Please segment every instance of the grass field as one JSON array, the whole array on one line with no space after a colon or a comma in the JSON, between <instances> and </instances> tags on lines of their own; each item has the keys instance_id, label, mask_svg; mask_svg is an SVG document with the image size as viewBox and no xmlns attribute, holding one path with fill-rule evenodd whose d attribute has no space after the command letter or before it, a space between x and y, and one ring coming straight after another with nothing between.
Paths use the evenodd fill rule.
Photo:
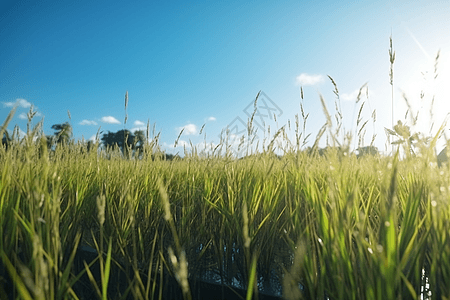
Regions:
<instances>
[{"instance_id":1,"label":"grass field","mask_svg":"<svg viewBox=\"0 0 450 300\"><path fill-rule=\"evenodd\" d=\"M86 144L71 141L48 150L45 138L39 138L39 126L29 131L26 137L0 149L0 299L133 299L164 299L166 278L176 278L184 299L197 298L192 292L195 281L208 276L216 278L224 285L238 284L247 290L246 299L257 299L259 293L276 290L288 299L450 299L450 174L448 164L438 167L433 149L440 133L430 139L420 139L401 126L391 130L392 135L404 138L391 156L367 155L358 157L344 147L331 147L327 152L319 154L317 143L326 133L330 141L337 141L342 134L329 121L317 137L313 147L307 150L302 147L300 132L281 157L274 154L274 143L244 159L237 159L227 153L199 154L195 151L169 161L163 160L156 144L147 144L140 155L124 158L119 148L96 152L97 145L89 151ZM90 261L79 260L80 249L89 249L94 258ZM359 117L355 134L361 133L365 123ZM350 145L352 139L343 139L342 145ZM286 138L280 130L275 136ZM7 128L11 115L2 128ZM324 105L325 114L331 119Z\"/></svg>"},{"instance_id":2,"label":"grass field","mask_svg":"<svg viewBox=\"0 0 450 300\"><path fill-rule=\"evenodd\" d=\"M283 296L289 299L304 297L310 299L417 299L425 293L435 299L450 297L450 212L449 208L450 176L447 166L438 168L432 157L420 156L406 158L374 156L357 157L350 153L341 153L335 149L322 156L301 152L290 152L280 158L269 153L263 153L240 160L225 156L206 157L188 156L183 159L166 161L144 154L142 159L123 159L117 149L107 158L81 144L60 146L48 153L44 142L33 142L25 138L21 144L13 144L8 150L0 149L1 170L0 201L0 253L3 266L0 281L0 292L6 295L6 279L9 275L14 281L13 295L22 299L81 299L84 295L75 293L73 287L82 275L87 275L97 296L102 299L135 298L147 299L158 298L161 276L176 276L186 299L190 299L189 280L202 274L218 274L224 284L230 284L234 278L248 288L250 298L270 284L269 277L276 276L283 284ZM76 252L82 245L97 249L101 272L99 282L91 273L89 264L75 270L74 259ZM109 270L120 267L130 270L125 279L128 288L119 291L108 285Z\"/></svg>"}]
</instances>

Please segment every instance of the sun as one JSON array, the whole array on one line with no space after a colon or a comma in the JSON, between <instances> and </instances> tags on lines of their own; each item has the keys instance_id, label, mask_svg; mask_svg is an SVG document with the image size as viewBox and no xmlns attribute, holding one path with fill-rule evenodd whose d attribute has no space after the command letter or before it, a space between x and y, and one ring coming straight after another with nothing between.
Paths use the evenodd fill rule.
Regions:
<instances>
[{"instance_id":1,"label":"sun","mask_svg":"<svg viewBox=\"0 0 450 300\"><path fill-rule=\"evenodd\" d=\"M413 126L415 132L419 132L429 136L437 133L438 128L443 124L450 113L450 51L445 52L441 51L436 54L435 59L428 59L425 63L415 66L406 81L400 88L400 95L402 103L398 105L398 111L405 111L406 120L409 124ZM408 116L406 114L408 109Z\"/></svg>"}]
</instances>

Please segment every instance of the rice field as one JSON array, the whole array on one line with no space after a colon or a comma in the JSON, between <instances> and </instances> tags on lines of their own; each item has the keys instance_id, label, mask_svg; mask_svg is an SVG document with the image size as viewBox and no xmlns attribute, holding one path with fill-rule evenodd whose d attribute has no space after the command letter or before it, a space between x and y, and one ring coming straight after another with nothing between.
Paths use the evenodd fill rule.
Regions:
<instances>
[{"instance_id":1,"label":"rice field","mask_svg":"<svg viewBox=\"0 0 450 300\"><path fill-rule=\"evenodd\" d=\"M319 151L318 142L326 133L331 141L340 135L328 122L318 135L312 148L303 148L300 133L282 155L274 155L275 143L240 160L227 151L207 153L189 152L183 158L165 159L158 143L148 143L136 153L124 156L119 148L100 149L98 143L88 148L87 143L72 141L49 148L38 126L29 129L26 136L0 148L0 299L202 299L201 281L217 282L216 297L225 299L225 292L241 289L245 294L235 292L236 299L262 299L266 295L291 299L450 299L450 172L447 163L438 168L434 147L440 133L430 139L417 139L414 145L407 139L396 145L392 155L373 154L358 156L347 147L329 147L327 151ZM405 127L396 127L390 133L402 137ZM12 117L13 110L2 128L1 135ZM287 139L280 130L275 137ZM324 104L324 113L330 118Z\"/></svg>"},{"instance_id":2,"label":"rice field","mask_svg":"<svg viewBox=\"0 0 450 300\"><path fill-rule=\"evenodd\" d=\"M104 299L159 299L163 292L165 276L176 278L185 299L191 299L190 284L206 276L218 278L221 284L233 286L233 281L248 291L247 299L255 298L258 292L280 290L274 284L277 280L282 287L282 296L288 299L417 299L424 297L443 299L450 296L450 213L449 206L450 178L447 164L438 169L435 157L411 157L400 160L398 155L384 157L379 155L362 157L332 149L322 156L306 151L289 152L281 157L266 152L241 160L225 156L190 156L170 161L162 160L145 149L141 159L124 159L117 148L108 154L90 150L82 143L59 146L49 152L44 141L33 142L26 138L23 142L0 150L1 170L0 201L0 252L3 268L0 274L0 293L21 299L88 299L89 295ZM75 257L82 247L94 248L97 257L89 264L74 265ZM114 270L123 269L122 288L108 284ZM88 288L77 285L81 277L88 275ZM95 277L91 269L95 262L99 263L100 277ZM7 285L7 278L11 278L14 286Z\"/></svg>"}]
</instances>

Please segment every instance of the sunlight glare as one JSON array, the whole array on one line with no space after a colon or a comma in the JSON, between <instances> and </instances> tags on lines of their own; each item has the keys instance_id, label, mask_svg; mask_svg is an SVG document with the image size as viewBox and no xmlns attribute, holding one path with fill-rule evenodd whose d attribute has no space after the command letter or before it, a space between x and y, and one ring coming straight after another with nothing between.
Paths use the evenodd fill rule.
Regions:
<instances>
[{"instance_id":1,"label":"sunlight glare","mask_svg":"<svg viewBox=\"0 0 450 300\"><path fill-rule=\"evenodd\" d=\"M411 108L411 112L408 115L407 122L412 125L412 117L418 116L417 122L414 128L413 132L420 132L426 135L435 134L450 112L450 65L449 52L445 52L441 51L437 60L435 54L432 61L417 66L405 85L400 88L401 92L406 97ZM404 103L404 111L406 112L407 107L402 95L400 101Z\"/></svg>"}]
</instances>

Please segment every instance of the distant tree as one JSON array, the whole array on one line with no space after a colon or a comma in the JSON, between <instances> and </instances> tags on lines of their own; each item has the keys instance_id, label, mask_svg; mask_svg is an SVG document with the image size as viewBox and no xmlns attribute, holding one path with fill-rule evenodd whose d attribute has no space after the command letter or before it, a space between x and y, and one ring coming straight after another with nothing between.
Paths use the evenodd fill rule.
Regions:
<instances>
[{"instance_id":1,"label":"distant tree","mask_svg":"<svg viewBox=\"0 0 450 300\"><path fill-rule=\"evenodd\" d=\"M58 144L68 144L69 141L72 137L72 126L67 122L66 122L62 124L56 124L51 127L51 128L55 130L55 131L54 135L56 136L57 140L56 140Z\"/></svg>"},{"instance_id":2,"label":"distant tree","mask_svg":"<svg viewBox=\"0 0 450 300\"><path fill-rule=\"evenodd\" d=\"M12 139L7 131L5 130L3 134L2 142L2 146L6 147L5 148L5 150L8 150L8 148L10 145L12 141Z\"/></svg>"},{"instance_id":3,"label":"distant tree","mask_svg":"<svg viewBox=\"0 0 450 300\"><path fill-rule=\"evenodd\" d=\"M334 147L330 146L328 146L324 148L320 148L318 151L319 156L325 156L329 155L334 152L340 157L343 155L347 155L351 152L349 152L349 147L344 147L338 146Z\"/></svg>"},{"instance_id":4,"label":"distant tree","mask_svg":"<svg viewBox=\"0 0 450 300\"><path fill-rule=\"evenodd\" d=\"M36 140L36 144L38 148L39 158L43 158L44 153L48 153L46 154L49 155L54 151L54 147L56 143L56 136L52 135L41 135L43 136L38 136ZM44 145L46 148L46 150L44 150Z\"/></svg>"},{"instance_id":5,"label":"distant tree","mask_svg":"<svg viewBox=\"0 0 450 300\"><path fill-rule=\"evenodd\" d=\"M103 136L101 138L102 144L106 147L112 147L117 144L118 146L118 142L116 139L116 133L108 131L108 133L103 134Z\"/></svg>"},{"instance_id":6,"label":"distant tree","mask_svg":"<svg viewBox=\"0 0 450 300\"><path fill-rule=\"evenodd\" d=\"M165 153L164 156L164 160L166 160L170 161L174 160L175 157L178 157L179 159L179 156L175 156L175 155L169 153Z\"/></svg>"},{"instance_id":7,"label":"distant tree","mask_svg":"<svg viewBox=\"0 0 450 300\"><path fill-rule=\"evenodd\" d=\"M142 151L144 146L146 142L146 136L143 130L136 130L134 133L134 146L136 150Z\"/></svg>"},{"instance_id":8,"label":"distant tree","mask_svg":"<svg viewBox=\"0 0 450 300\"><path fill-rule=\"evenodd\" d=\"M447 163L448 162L447 151L447 147L446 147L438 154L437 159L438 166L441 167L443 163Z\"/></svg>"},{"instance_id":9,"label":"distant tree","mask_svg":"<svg viewBox=\"0 0 450 300\"><path fill-rule=\"evenodd\" d=\"M95 148L95 144L94 141L90 140L87 142L87 151L89 152Z\"/></svg>"},{"instance_id":10,"label":"distant tree","mask_svg":"<svg viewBox=\"0 0 450 300\"><path fill-rule=\"evenodd\" d=\"M150 156L152 160L165 161L182 160L182 158L177 154L166 153L159 151L152 153L151 156Z\"/></svg>"},{"instance_id":11,"label":"distant tree","mask_svg":"<svg viewBox=\"0 0 450 300\"><path fill-rule=\"evenodd\" d=\"M273 153L268 153L266 154L262 153L252 154L240 157L238 160L244 160L248 159L252 160L252 159L256 160L260 159L273 158L280 160L284 157L283 156L276 154L272 152Z\"/></svg>"},{"instance_id":12,"label":"distant tree","mask_svg":"<svg viewBox=\"0 0 450 300\"><path fill-rule=\"evenodd\" d=\"M81 142L80 146L80 151L82 154L89 153L92 151L95 151L96 147L96 143L94 141L90 140L86 141Z\"/></svg>"},{"instance_id":13,"label":"distant tree","mask_svg":"<svg viewBox=\"0 0 450 300\"><path fill-rule=\"evenodd\" d=\"M305 153L310 156L311 155L313 154L313 148L310 146L309 146L304 149L300 151L304 153Z\"/></svg>"},{"instance_id":14,"label":"distant tree","mask_svg":"<svg viewBox=\"0 0 450 300\"><path fill-rule=\"evenodd\" d=\"M125 155L129 153L127 152L129 148L133 149L134 148L133 143L135 139L135 137L130 131L125 129L126 130L120 130L116 132L112 132L108 131L108 133L104 134L103 135L101 139L102 142L105 147L113 147L117 145Z\"/></svg>"},{"instance_id":15,"label":"distant tree","mask_svg":"<svg viewBox=\"0 0 450 300\"><path fill-rule=\"evenodd\" d=\"M57 137L55 136L50 135L46 135L45 137L47 145L47 149L49 150L53 150L53 148L56 143Z\"/></svg>"},{"instance_id":16,"label":"distant tree","mask_svg":"<svg viewBox=\"0 0 450 300\"><path fill-rule=\"evenodd\" d=\"M378 154L379 154L378 148L374 146L367 146L365 147L361 147L357 149L358 154L357 155L358 158L368 155L370 155L374 156Z\"/></svg>"},{"instance_id":17,"label":"distant tree","mask_svg":"<svg viewBox=\"0 0 450 300\"><path fill-rule=\"evenodd\" d=\"M161 157L160 155L160 159L168 161L181 160L183 159L177 154L163 153ZM154 158L156 157L155 155Z\"/></svg>"}]
</instances>

